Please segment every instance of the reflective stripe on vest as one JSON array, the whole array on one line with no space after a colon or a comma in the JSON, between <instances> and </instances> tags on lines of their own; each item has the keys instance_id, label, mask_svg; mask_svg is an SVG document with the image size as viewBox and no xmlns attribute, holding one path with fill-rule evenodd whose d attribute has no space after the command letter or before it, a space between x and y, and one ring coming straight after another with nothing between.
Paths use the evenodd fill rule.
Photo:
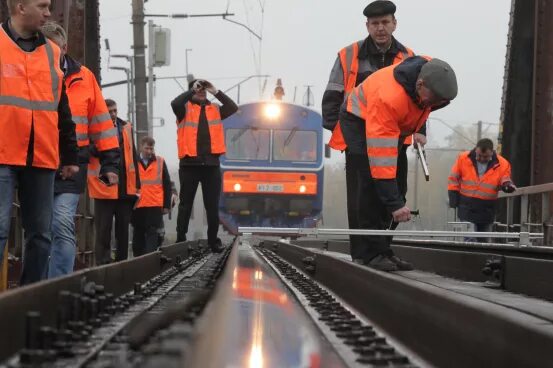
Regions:
<instances>
[{"instance_id":1,"label":"reflective stripe on vest","mask_svg":"<svg viewBox=\"0 0 553 368\"><path fill-rule=\"evenodd\" d=\"M426 120L430 112L429 108L421 110L411 99L400 84L395 82L394 69L398 64L381 69L366 79L352 91L347 100L347 111L358 115L365 120L365 136L371 173L373 179L396 179L398 148L403 142L405 136L419 130Z\"/></svg>"},{"instance_id":2,"label":"reflective stripe on vest","mask_svg":"<svg viewBox=\"0 0 553 368\"><path fill-rule=\"evenodd\" d=\"M179 159L186 156L197 157L197 138L198 128L201 110L201 106L187 101L186 106L186 113L184 119L177 123L177 138ZM225 153L224 131L219 109L219 105L214 104L205 105L205 113L208 124L211 146L211 154L221 154Z\"/></svg>"},{"instance_id":3,"label":"reflective stripe on vest","mask_svg":"<svg viewBox=\"0 0 553 368\"><path fill-rule=\"evenodd\" d=\"M25 52L10 38L2 27L0 31L0 132L0 165L15 165L26 166L31 130L34 132L33 167L56 169L59 165L59 148L58 107L61 95L61 86L63 74L59 66L60 51L58 47L48 40L31 52Z\"/></svg>"},{"instance_id":4,"label":"reflective stripe on vest","mask_svg":"<svg viewBox=\"0 0 553 368\"><path fill-rule=\"evenodd\" d=\"M94 75L89 69L84 66L80 66L80 70L68 76L65 80L66 90L74 122L76 123L77 142L79 147L85 147L92 143L98 151L102 151L120 147L117 135L117 129L113 124L99 86Z\"/></svg>"},{"instance_id":5,"label":"reflective stripe on vest","mask_svg":"<svg viewBox=\"0 0 553 368\"><path fill-rule=\"evenodd\" d=\"M123 127L122 131L123 139L122 145L120 148L125 160L126 190L126 195L135 195L137 192L136 183L137 175L134 163L134 146L133 141L132 126L130 123L126 123ZM87 177L90 198L101 199L119 199L119 184L108 186L100 181L98 177L100 173L100 162L97 157L91 156L88 168Z\"/></svg>"},{"instance_id":6,"label":"reflective stripe on vest","mask_svg":"<svg viewBox=\"0 0 553 368\"><path fill-rule=\"evenodd\" d=\"M139 164L139 173L141 180L141 194L136 208L149 207L163 207L163 201L164 197L163 188L163 171L164 161L162 157L156 155L156 159L145 169L142 164Z\"/></svg>"}]
</instances>

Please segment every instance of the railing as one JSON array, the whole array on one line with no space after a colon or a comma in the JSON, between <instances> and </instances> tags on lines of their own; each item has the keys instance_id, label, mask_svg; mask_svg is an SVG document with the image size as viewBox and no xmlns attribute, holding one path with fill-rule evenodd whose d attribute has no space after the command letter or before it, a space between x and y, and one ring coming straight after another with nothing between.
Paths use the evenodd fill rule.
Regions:
<instances>
[{"instance_id":1,"label":"railing","mask_svg":"<svg viewBox=\"0 0 553 368\"><path fill-rule=\"evenodd\" d=\"M515 232L489 232L449 231L433 231L427 230L423 231L413 230L384 230L362 229L338 229L316 228L282 228L260 227L238 227L238 233L244 235L266 235L296 237L312 237L344 235L384 236L397 236L413 238L446 238L459 237L482 238L493 238L514 240L518 246L532 246L532 240L541 239L544 233Z\"/></svg>"},{"instance_id":2,"label":"railing","mask_svg":"<svg viewBox=\"0 0 553 368\"><path fill-rule=\"evenodd\" d=\"M499 226L503 225L508 231L519 224L514 224L516 204L514 201L520 199L520 231L524 230L529 231L534 228L543 228L544 238L544 245L553 245L553 217L551 203L553 188L553 183L543 184L519 188L513 193L500 193L498 198L506 200L506 224L499 224ZM539 198L530 198L532 196Z\"/></svg>"}]
</instances>

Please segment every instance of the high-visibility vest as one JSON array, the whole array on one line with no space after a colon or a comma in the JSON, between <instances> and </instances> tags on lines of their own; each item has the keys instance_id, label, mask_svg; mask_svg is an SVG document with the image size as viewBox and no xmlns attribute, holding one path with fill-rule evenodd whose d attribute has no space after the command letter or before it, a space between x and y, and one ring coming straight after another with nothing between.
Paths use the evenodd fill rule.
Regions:
<instances>
[{"instance_id":1,"label":"high-visibility vest","mask_svg":"<svg viewBox=\"0 0 553 368\"><path fill-rule=\"evenodd\" d=\"M398 150L408 136L419 130L423 126L431 112L431 108L422 108L413 101L402 86L394 77L394 70L397 64L378 70L353 89L346 99L346 105L347 111L365 120L365 129L368 157L372 177L376 179L396 179Z\"/></svg>"},{"instance_id":2,"label":"high-visibility vest","mask_svg":"<svg viewBox=\"0 0 553 368\"><path fill-rule=\"evenodd\" d=\"M99 180L100 168L100 162L98 157L91 156L88 167L87 179L90 198L101 199L118 199L118 190L119 184L109 186L103 183ZM124 155L126 167L125 166L126 180L126 195L134 195L137 193L136 182L136 170L133 159L134 157L133 153L134 149L132 129L131 123L127 122L123 127L122 131L123 139L123 143L120 149Z\"/></svg>"},{"instance_id":3,"label":"high-visibility vest","mask_svg":"<svg viewBox=\"0 0 553 368\"><path fill-rule=\"evenodd\" d=\"M79 71L68 76L65 80L65 85L73 120L76 124L76 130L77 142L79 147L87 147L92 141L98 151L102 151L117 148L119 147L117 129L114 125L109 114L104 98L94 75L89 69L81 65Z\"/></svg>"},{"instance_id":4,"label":"high-visibility vest","mask_svg":"<svg viewBox=\"0 0 553 368\"><path fill-rule=\"evenodd\" d=\"M365 40L361 40L342 49L338 53L343 72L344 88L344 98L356 87L355 83L356 83L359 67L359 58L358 60L359 49ZM347 148L341 129L339 120L333 132L329 144L331 148L342 151ZM407 48L407 52L401 52L397 53L391 65L393 65L400 63L407 58L414 55L414 53L411 49ZM369 63L369 71L372 73L379 69L375 66Z\"/></svg>"},{"instance_id":5,"label":"high-visibility vest","mask_svg":"<svg viewBox=\"0 0 553 368\"><path fill-rule=\"evenodd\" d=\"M457 191L463 197L475 198L488 201L497 199L499 190L504 183L511 182L511 168L509 162L499 154L496 154L498 162L486 171L483 175L479 177L476 167L470 157L471 151L467 151L460 154L452 168L448 180L448 191Z\"/></svg>"},{"instance_id":6,"label":"high-visibility vest","mask_svg":"<svg viewBox=\"0 0 553 368\"><path fill-rule=\"evenodd\" d=\"M197 137L199 121L201 109L201 105L188 102L186 104L186 113L184 117L181 121L177 121L177 133L178 153L179 159L186 156L197 157ZM208 123L211 142L211 154L221 154L226 153L224 135L224 131L218 104L209 104L204 106Z\"/></svg>"},{"instance_id":7,"label":"high-visibility vest","mask_svg":"<svg viewBox=\"0 0 553 368\"><path fill-rule=\"evenodd\" d=\"M58 107L62 91L63 75L59 65L60 49L53 42L49 41L30 52L23 51L0 26L0 133L0 165L26 165L29 144L32 128L34 132L33 157L32 166L40 168L57 169L60 161L59 153Z\"/></svg>"},{"instance_id":8,"label":"high-visibility vest","mask_svg":"<svg viewBox=\"0 0 553 368\"><path fill-rule=\"evenodd\" d=\"M145 169L142 164L138 163L139 169L139 174L141 182L141 193L136 208L147 207L163 207L164 194L163 187L163 172L164 160L161 156L156 156L156 159L149 164Z\"/></svg>"}]
</instances>

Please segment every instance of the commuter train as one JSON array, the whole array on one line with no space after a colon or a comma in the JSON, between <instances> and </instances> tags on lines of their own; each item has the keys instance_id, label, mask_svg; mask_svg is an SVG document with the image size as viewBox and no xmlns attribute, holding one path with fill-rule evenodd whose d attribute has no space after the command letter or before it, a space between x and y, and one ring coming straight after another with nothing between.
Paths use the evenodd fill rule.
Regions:
<instances>
[{"instance_id":1,"label":"commuter train","mask_svg":"<svg viewBox=\"0 0 553 368\"><path fill-rule=\"evenodd\" d=\"M240 105L237 113L225 120L225 140L227 152L221 159L222 181L222 191L219 209L221 222L229 231L234 232L238 226L297 227L315 227L321 219L323 192L323 134L320 114L304 106L274 100Z\"/></svg>"}]
</instances>

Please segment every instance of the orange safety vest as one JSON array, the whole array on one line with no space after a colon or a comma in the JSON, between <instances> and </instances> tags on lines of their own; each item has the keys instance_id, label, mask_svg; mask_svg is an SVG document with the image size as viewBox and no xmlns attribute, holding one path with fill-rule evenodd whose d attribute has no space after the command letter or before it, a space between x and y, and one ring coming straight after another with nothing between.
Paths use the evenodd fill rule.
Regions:
<instances>
[{"instance_id":1,"label":"orange safety vest","mask_svg":"<svg viewBox=\"0 0 553 368\"><path fill-rule=\"evenodd\" d=\"M496 200L498 197L498 192L503 184L507 182L512 182L511 177L511 168L509 162L499 154L497 154L498 161L494 166L489 169L480 178L474 164L470 157L471 151L467 151L460 154L452 168L448 180L448 191L458 191L461 196L486 200Z\"/></svg>"},{"instance_id":2,"label":"orange safety vest","mask_svg":"<svg viewBox=\"0 0 553 368\"><path fill-rule=\"evenodd\" d=\"M346 105L347 111L365 120L367 150L372 178L378 179L396 179L398 150L408 136L419 130L423 126L431 112L430 108L421 109L411 98L404 89L395 79L393 73L397 64L379 70L371 75L355 88L346 99Z\"/></svg>"},{"instance_id":3,"label":"orange safety vest","mask_svg":"<svg viewBox=\"0 0 553 368\"><path fill-rule=\"evenodd\" d=\"M338 53L344 76L343 75L344 85L344 99L355 88L359 67L359 58L358 60L359 49L364 41L363 39L342 49ZM329 144L331 148L342 151L347 148L340 125L339 120L333 132ZM392 64L394 65L400 63L407 58L414 55L414 53L411 49L407 48L407 53L403 52L399 52L395 57ZM378 70L375 66L371 65L369 71L372 73Z\"/></svg>"},{"instance_id":4,"label":"orange safety vest","mask_svg":"<svg viewBox=\"0 0 553 368\"><path fill-rule=\"evenodd\" d=\"M177 121L177 133L178 153L179 159L186 156L197 157L197 136L201 107L200 105L188 102L186 104L186 113L184 117L181 121ZM206 117L208 122L211 141L211 154L222 154L226 152L224 136L224 131L218 104L207 104L205 108Z\"/></svg>"},{"instance_id":5,"label":"orange safety vest","mask_svg":"<svg viewBox=\"0 0 553 368\"><path fill-rule=\"evenodd\" d=\"M0 164L25 166L27 159L31 128L34 132L33 159L32 166L40 168L57 169L60 161L59 153L58 107L62 91L63 75L59 65L60 49L52 42L47 39L45 44L38 47L33 52L25 52L12 40L2 27L0 27L0 133Z\"/></svg>"},{"instance_id":6,"label":"orange safety vest","mask_svg":"<svg viewBox=\"0 0 553 368\"><path fill-rule=\"evenodd\" d=\"M104 98L94 75L89 69L84 66L80 66L80 71L70 75L65 79L65 85L73 120L76 124L76 130L77 142L79 147L87 147L92 141L98 151L102 151L117 148L119 147L117 129L114 125L110 117Z\"/></svg>"},{"instance_id":7,"label":"orange safety vest","mask_svg":"<svg viewBox=\"0 0 553 368\"><path fill-rule=\"evenodd\" d=\"M163 172L164 160L161 156L156 156L156 159L145 169L141 163L138 164L139 168L139 175L141 182L141 193L136 208L147 207L163 207L164 194L163 187Z\"/></svg>"},{"instance_id":8,"label":"orange safety vest","mask_svg":"<svg viewBox=\"0 0 553 368\"><path fill-rule=\"evenodd\" d=\"M88 167L87 179L90 198L101 199L118 199L118 185L107 186L99 180L100 168L100 162L98 157L91 156ZM136 184L136 169L134 163L133 156L134 146L133 141L132 126L130 122L127 122L123 127L122 131L123 139L123 145L120 150L124 153L126 177L126 195L136 195L137 191Z\"/></svg>"}]
</instances>

